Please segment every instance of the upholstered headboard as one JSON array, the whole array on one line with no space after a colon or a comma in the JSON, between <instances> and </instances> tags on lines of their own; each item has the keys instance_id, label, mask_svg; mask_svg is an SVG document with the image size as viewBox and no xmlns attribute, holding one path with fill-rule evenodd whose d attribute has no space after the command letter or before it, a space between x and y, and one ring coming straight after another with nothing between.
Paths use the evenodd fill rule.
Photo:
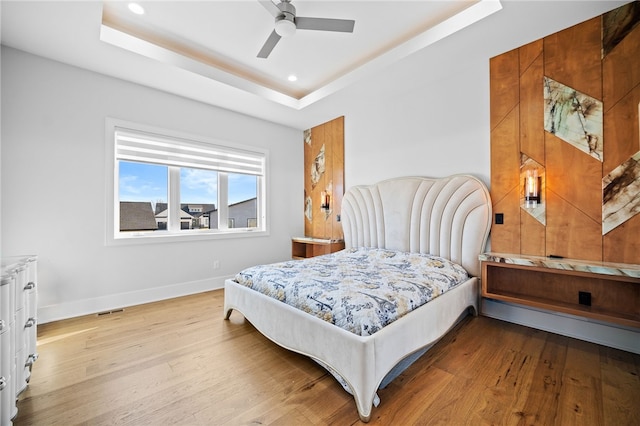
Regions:
<instances>
[{"instance_id":1,"label":"upholstered headboard","mask_svg":"<svg viewBox=\"0 0 640 426\"><path fill-rule=\"evenodd\" d=\"M480 276L480 264L477 256L485 250L492 217L490 196L486 186L476 178L466 175L455 175L443 178L403 177L383 181L373 185L351 187L345 194L342 203L342 223L346 247L373 247L431 254L447 258L461 265L472 275Z\"/></svg>"}]
</instances>

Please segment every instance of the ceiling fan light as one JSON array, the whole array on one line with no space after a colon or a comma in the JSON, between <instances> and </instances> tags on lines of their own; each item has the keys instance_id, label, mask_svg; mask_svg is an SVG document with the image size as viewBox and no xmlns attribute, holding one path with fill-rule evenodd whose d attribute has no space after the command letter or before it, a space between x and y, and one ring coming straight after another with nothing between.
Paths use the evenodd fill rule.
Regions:
<instances>
[{"instance_id":1,"label":"ceiling fan light","mask_svg":"<svg viewBox=\"0 0 640 426\"><path fill-rule=\"evenodd\" d=\"M296 31L296 27L295 23L285 18L280 20L276 21L275 26L275 32L282 37L289 37L294 35Z\"/></svg>"}]
</instances>

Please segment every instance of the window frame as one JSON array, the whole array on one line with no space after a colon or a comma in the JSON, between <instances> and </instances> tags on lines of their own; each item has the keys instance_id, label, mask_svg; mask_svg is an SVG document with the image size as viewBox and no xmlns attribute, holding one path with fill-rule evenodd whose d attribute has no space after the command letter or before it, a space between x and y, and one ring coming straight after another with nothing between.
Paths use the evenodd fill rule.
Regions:
<instances>
[{"instance_id":1,"label":"window frame","mask_svg":"<svg viewBox=\"0 0 640 426\"><path fill-rule=\"evenodd\" d=\"M269 151L265 149L167 129L108 117L105 124L106 168L106 207L105 245L114 245L142 244L252 237L269 235L269 219L267 213L268 198L267 194L269 167ZM258 228L227 228L228 210L228 173L218 171L218 185L216 205L218 206L218 229L183 230L143 231L137 232L120 232L119 167L116 150L116 132L120 129L125 129L134 132L155 134L177 142L181 140L202 145L214 145L218 147L247 151L261 156L264 162L263 175L257 175L258 186L256 195L257 199L256 206L258 218ZM168 209L178 201L177 207L179 210L179 181L180 167L167 165L170 173L177 173L178 180L168 178Z\"/></svg>"}]
</instances>

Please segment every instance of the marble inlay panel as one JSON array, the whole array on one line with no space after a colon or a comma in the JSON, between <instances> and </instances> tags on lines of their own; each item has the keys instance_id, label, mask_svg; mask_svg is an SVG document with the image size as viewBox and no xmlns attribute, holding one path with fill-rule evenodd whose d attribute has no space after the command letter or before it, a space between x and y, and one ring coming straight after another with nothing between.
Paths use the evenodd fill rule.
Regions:
<instances>
[{"instance_id":1,"label":"marble inlay panel","mask_svg":"<svg viewBox=\"0 0 640 426\"><path fill-rule=\"evenodd\" d=\"M544 99L545 103L544 120L544 129L553 134L584 152L601 161L603 160L603 107L602 102L545 76L544 79Z\"/></svg>"},{"instance_id":2,"label":"marble inlay panel","mask_svg":"<svg viewBox=\"0 0 640 426\"><path fill-rule=\"evenodd\" d=\"M313 204L312 199L310 196L306 196L305 201L304 215L309 222L313 222Z\"/></svg>"},{"instance_id":3,"label":"marble inlay panel","mask_svg":"<svg viewBox=\"0 0 640 426\"><path fill-rule=\"evenodd\" d=\"M545 171L544 167L531 158L521 152L520 181L520 207L532 217L543 225L546 225L546 201L544 195L544 190L546 181L545 176ZM525 185L526 187L525 177L528 170L536 170L539 178L540 178L539 193L540 199L536 207L527 207L525 199Z\"/></svg>"},{"instance_id":4,"label":"marble inlay panel","mask_svg":"<svg viewBox=\"0 0 640 426\"><path fill-rule=\"evenodd\" d=\"M325 145L323 144L313 163L311 165L311 169L310 171L312 187L313 189L317 185L325 171Z\"/></svg>"},{"instance_id":5,"label":"marble inlay panel","mask_svg":"<svg viewBox=\"0 0 640 426\"><path fill-rule=\"evenodd\" d=\"M627 34L631 32L636 26L640 24L640 2L633 1L629 3L613 10L602 15L602 56L603 58L619 44L621 40L625 38Z\"/></svg>"},{"instance_id":6,"label":"marble inlay panel","mask_svg":"<svg viewBox=\"0 0 640 426\"><path fill-rule=\"evenodd\" d=\"M640 151L639 151L603 178L603 210L602 233L604 235L640 212Z\"/></svg>"},{"instance_id":7,"label":"marble inlay panel","mask_svg":"<svg viewBox=\"0 0 640 426\"><path fill-rule=\"evenodd\" d=\"M479 261L485 261L544 268L593 273L604 275L619 276L636 278L640 278L640 265L617 263L588 261L584 261L573 259L544 257L542 256L525 256L517 254L493 253L484 253L479 256Z\"/></svg>"}]
</instances>

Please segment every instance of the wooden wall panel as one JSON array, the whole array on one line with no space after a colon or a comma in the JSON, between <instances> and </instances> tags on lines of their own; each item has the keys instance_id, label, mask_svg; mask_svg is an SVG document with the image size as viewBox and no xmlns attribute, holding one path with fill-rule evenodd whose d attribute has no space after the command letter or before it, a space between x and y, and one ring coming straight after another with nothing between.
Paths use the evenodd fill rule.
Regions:
<instances>
[{"instance_id":1,"label":"wooden wall panel","mask_svg":"<svg viewBox=\"0 0 640 426\"><path fill-rule=\"evenodd\" d=\"M561 83L597 99L602 99L601 33L601 17L597 17L544 38L545 75Z\"/></svg>"},{"instance_id":2,"label":"wooden wall panel","mask_svg":"<svg viewBox=\"0 0 640 426\"><path fill-rule=\"evenodd\" d=\"M492 178L490 191L493 203L495 203L499 201L519 186L519 179L520 157L518 145L513 143L518 140L519 130L519 109L516 107L510 111L507 115L491 133L491 174ZM493 212L499 212L497 209Z\"/></svg>"},{"instance_id":3,"label":"wooden wall panel","mask_svg":"<svg viewBox=\"0 0 640 426\"><path fill-rule=\"evenodd\" d=\"M319 182L316 183L315 188L312 184L309 188L305 188L305 192L311 196L312 204L312 220L305 221L305 236L320 238L324 238L325 232L325 224L320 215L319 206L321 202L320 197L322 188L326 185L325 178L327 173L324 173ZM305 165L312 165L322 146L325 145L325 168L327 154L326 149L325 126L320 125L311 129L311 138L313 150L311 151L312 155L309 159L305 159ZM309 175L312 173L305 171Z\"/></svg>"},{"instance_id":4,"label":"wooden wall panel","mask_svg":"<svg viewBox=\"0 0 640 426\"><path fill-rule=\"evenodd\" d=\"M496 252L507 253L520 253L520 219L519 192L516 186L511 191L506 194L501 200L493 202L493 213L502 213L504 216L504 224L498 225L494 223L491 229L491 250Z\"/></svg>"},{"instance_id":5,"label":"wooden wall panel","mask_svg":"<svg viewBox=\"0 0 640 426\"><path fill-rule=\"evenodd\" d=\"M623 6L620 10L626 9L629 14L622 20L626 22L609 22L617 32L632 28L626 35L619 33L615 36L617 44L603 57L603 87L604 117L604 161L603 174L606 175L640 150L640 121L638 109L640 102L640 26L637 22L640 10L640 5L637 2ZM603 236L603 260L610 262L633 263L640 263L640 224L640 215L636 215ZM637 21L634 29L632 21Z\"/></svg>"},{"instance_id":6,"label":"wooden wall panel","mask_svg":"<svg viewBox=\"0 0 640 426\"><path fill-rule=\"evenodd\" d=\"M542 39L540 39L523 46L518 49L519 60L520 74L524 74L526 71L532 64L543 52L543 48L544 44Z\"/></svg>"},{"instance_id":7,"label":"wooden wall panel","mask_svg":"<svg viewBox=\"0 0 640 426\"><path fill-rule=\"evenodd\" d=\"M518 146L512 142L517 139L519 132L519 109L517 106L510 110L507 114L491 132L491 170L492 182L490 190L494 214L503 214L504 224L493 225L492 232L496 243L492 242L492 250L510 253L518 253L520 237L519 202L519 174L520 156Z\"/></svg>"},{"instance_id":8,"label":"wooden wall panel","mask_svg":"<svg viewBox=\"0 0 640 426\"><path fill-rule=\"evenodd\" d=\"M543 83L544 71L543 41L539 40L519 48L520 66L520 102L519 106L520 114L520 133L519 137L520 145L520 152L534 160L543 167L545 166L545 153L544 130L541 125L544 115ZM524 210L520 208L520 254L544 256L546 248L545 225L541 223ZM546 204L546 198L543 192L541 201Z\"/></svg>"},{"instance_id":9,"label":"wooden wall panel","mask_svg":"<svg viewBox=\"0 0 640 426\"><path fill-rule=\"evenodd\" d=\"M519 56L517 49L490 59L490 127L492 131L518 104L519 100Z\"/></svg>"},{"instance_id":10,"label":"wooden wall panel","mask_svg":"<svg viewBox=\"0 0 640 426\"><path fill-rule=\"evenodd\" d=\"M602 163L598 160L568 144L550 133L545 133L546 148L546 178L547 193L549 189L583 212L595 221L601 221L602 217ZM547 220L554 214L547 209Z\"/></svg>"},{"instance_id":11,"label":"wooden wall panel","mask_svg":"<svg viewBox=\"0 0 640 426\"><path fill-rule=\"evenodd\" d=\"M334 213L330 215L331 239L343 239L343 232L340 220L339 213L341 212L342 198L345 186L344 179L344 117L340 117L331 121L329 126L331 130L332 145L334 148L332 151L332 168L333 172L332 179L333 196L332 207Z\"/></svg>"},{"instance_id":12,"label":"wooden wall panel","mask_svg":"<svg viewBox=\"0 0 640 426\"><path fill-rule=\"evenodd\" d=\"M546 255L546 227L526 212L521 209L520 210L521 219L520 217L521 228L520 235L520 253L525 255L544 256Z\"/></svg>"},{"instance_id":13,"label":"wooden wall panel","mask_svg":"<svg viewBox=\"0 0 640 426\"><path fill-rule=\"evenodd\" d=\"M305 157L305 211L308 196L311 198L311 221L305 213L305 236L309 237L327 239L343 239L342 227L337 218L340 211L341 203L344 192L344 117L340 117L326 123L311 128L310 144L305 141L304 153ZM323 171L319 176L318 182L314 185L311 177L314 169L317 170L318 157L324 145L324 150L323 167ZM331 199L331 209L328 215L320 207L322 203L321 193L330 189Z\"/></svg>"},{"instance_id":14,"label":"wooden wall panel","mask_svg":"<svg viewBox=\"0 0 640 426\"><path fill-rule=\"evenodd\" d=\"M640 25L637 25L603 60L603 99L605 110L614 106L618 101L629 93L634 88L640 85L640 67L638 63L638 58L640 58Z\"/></svg>"},{"instance_id":15,"label":"wooden wall panel","mask_svg":"<svg viewBox=\"0 0 640 426\"><path fill-rule=\"evenodd\" d=\"M602 261L602 248L601 223L587 216L583 212L548 189L546 193L548 202L547 207L546 251L547 255L556 255L569 258L598 261Z\"/></svg>"},{"instance_id":16,"label":"wooden wall panel","mask_svg":"<svg viewBox=\"0 0 640 426\"><path fill-rule=\"evenodd\" d=\"M543 56L541 52L529 65L521 75L520 84L520 150L541 165L545 165L544 134L544 128L540 125L544 119L543 78L544 74L543 61ZM542 45L541 42L536 45Z\"/></svg>"},{"instance_id":17,"label":"wooden wall panel","mask_svg":"<svg viewBox=\"0 0 640 426\"><path fill-rule=\"evenodd\" d=\"M600 16L520 47L517 68L514 50L491 59L491 192L495 213L504 212L504 225L493 224L491 237L492 251L535 255L556 255L587 260L640 264L640 214L632 216L637 209L634 198L625 192L614 206L631 218L610 231L611 221L605 226L607 233L603 235L603 177L640 151L640 3L636 1ZM603 105L603 163L544 130L544 111L543 80L544 76L601 101ZM521 152L544 167L546 189L542 193L546 216L546 226L520 208L518 181ZM633 169L617 187L621 191L631 187L637 173ZM513 222L513 214L520 218L516 226ZM514 82L514 74L518 68L518 81ZM517 110L518 124L512 122ZM517 98L512 89L517 84Z\"/></svg>"},{"instance_id":18,"label":"wooden wall panel","mask_svg":"<svg viewBox=\"0 0 640 426\"><path fill-rule=\"evenodd\" d=\"M604 143L604 161L603 172L605 176L622 163L628 160L631 156L640 151L640 126L639 121L640 87L640 83L625 96L614 106L607 110L604 115L605 126L604 127L604 137L605 141L616 141L616 143Z\"/></svg>"},{"instance_id":19,"label":"wooden wall panel","mask_svg":"<svg viewBox=\"0 0 640 426\"><path fill-rule=\"evenodd\" d=\"M608 262L627 263L635 264L640 263L639 257L640 255L640 228L640 215L636 215L631 219L612 230L603 237L603 253L604 260Z\"/></svg>"}]
</instances>

